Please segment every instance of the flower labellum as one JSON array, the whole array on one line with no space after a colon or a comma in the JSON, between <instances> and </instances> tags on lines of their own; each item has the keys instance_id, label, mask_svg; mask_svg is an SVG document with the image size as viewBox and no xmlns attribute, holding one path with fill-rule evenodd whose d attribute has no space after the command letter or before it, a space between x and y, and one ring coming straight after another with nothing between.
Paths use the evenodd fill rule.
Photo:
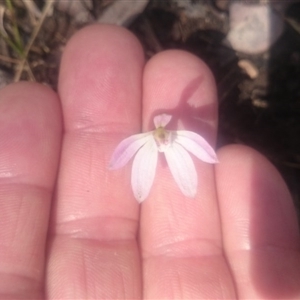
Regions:
<instances>
[{"instance_id":1,"label":"flower labellum","mask_svg":"<svg viewBox=\"0 0 300 300\"><path fill-rule=\"evenodd\" d=\"M123 140L117 147L113 153L109 166L110 169L117 169L122 167L135 155L132 166L131 183L134 195L138 202L142 202L147 198L154 180L158 156L158 152L164 152L167 163L175 180L183 194L188 197L195 197L197 190L197 184L198 180L195 166L189 152L201 160L208 163L217 163L218 161L215 151L206 141L203 137L193 132L184 130L172 131L166 130L165 126L171 121L172 115L162 114L154 117L155 130L150 132L133 135Z\"/></svg>"}]
</instances>

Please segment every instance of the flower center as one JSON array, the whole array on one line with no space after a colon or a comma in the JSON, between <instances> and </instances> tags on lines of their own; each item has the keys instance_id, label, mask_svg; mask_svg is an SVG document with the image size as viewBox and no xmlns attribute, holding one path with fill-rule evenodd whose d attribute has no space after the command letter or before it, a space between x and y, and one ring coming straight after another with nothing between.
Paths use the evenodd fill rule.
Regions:
<instances>
[{"instance_id":1,"label":"flower center","mask_svg":"<svg viewBox=\"0 0 300 300\"><path fill-rule=\"evenodd\" d=\"M158 127L158 128L154 130L153 135L158 148L159 153L160 152L164 152L169 146L171 141L171 132L166 130L162 127Z\"/></svg>"}]
</instances>

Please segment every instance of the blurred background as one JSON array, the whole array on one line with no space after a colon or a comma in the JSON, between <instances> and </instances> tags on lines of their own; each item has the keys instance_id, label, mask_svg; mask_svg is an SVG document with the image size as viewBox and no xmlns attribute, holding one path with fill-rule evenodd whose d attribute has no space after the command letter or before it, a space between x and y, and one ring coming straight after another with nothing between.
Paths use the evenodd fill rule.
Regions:
<instances>
[{"instance_id":1,"label":"blurred background","mask_svg":"<svg viewBox=\"0 0 300 300\"><path fill-rule=\"evenodd\" d=\"M220 0L42 0L0 0L0 88L12 82L21 80L36 81L50 86L56 91L60 59L65 45L74 32L91 23L110 23L126 27L136 35L143 45L147 60L158 52L168 49L182 49L195 54L207 63L215 76L219 95L219 132L217 148L232 143L249 145L266 155L279 170L290 188L299 216L300 206L300 2L291 0L283 1L262 0L246 1Z\"/></svg>"}]
</instances>

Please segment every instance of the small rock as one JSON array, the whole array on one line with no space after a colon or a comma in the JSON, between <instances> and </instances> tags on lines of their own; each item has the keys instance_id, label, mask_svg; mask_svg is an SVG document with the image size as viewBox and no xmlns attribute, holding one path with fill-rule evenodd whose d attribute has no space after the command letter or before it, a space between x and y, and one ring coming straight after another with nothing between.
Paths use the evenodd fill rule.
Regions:
<instances>
[{"instance_id":1,"label":"small rock","mask_svg":"<svg viewBox=\"0 0 300 300\"><path fill-rule=\"evenodd\" d=\"M259 108L268 108L269 106L268 102L266 100L258 99L253 99L252 101L252 105Z\"/></svg>"},{"instance_id":2,"label":"small rock","mask_svg":"<svg viewBox=\"0 0 300 300\"><path fill-rule=\"evenodd\" d=\"M187 0L173 0L172 2L180 8L184 10L184 13L187 17L195 19L196 18L205 18L208 12L208 4L203 1L195 2L197 1Z\"/></svg>"},{"instance_id":3,"label":"small rock","mask_svg":"<svg viewBox=\"0 0 300 300\"><path fill-rule=\"evenodd\" d=\"M237 2L233 2L230 6L229 12L230 14L230 30L227 36L227 39L234 50L249 54L259 54L267 51L270 47L279 37L283 31L284 21L279 15L274 12L269 4L250 4Z\"/></svg>"},{"instance_id":4,"label":"small rock","mask_svg":"<svg viewBox=\"0 0 300 300\"><path fill-rule=\"evenodd\" d=\"M150 0L135 0L125 1L121 0L123 1L116 1L111 4L103 13L98 19L98 22L103 23L113 24L122 26L126 26L130 24L139 14L143 12L149 1Z\"/></svg>"},{"instance_id":5,"label":"small rock","mask_svg":"<svg viewBox=\"0 0 300 300\"><path fill-rule=\"evenodd\" d=\"M221 10L224 11L228 10L230 2L230 0L216 0L215 3L216 7Z\"/></svg>"},{"instance_id":6,"label":"small rock","mask_svg":"<svg viewBox=\"0 0 300 300\"><path fill-rule=\"evenodd\" d=\"M241 69L245 71L245 73L252 79L254 79L258 77L259 72L256 66L250 61L245 59L242 59L238 61L238 65Z\"/></svg>"},{"instance_id":7,"label":"small rock","mask_svg":"<svg viewBox=\"0 0 300 300\"><path fill-rule=\"evenodd\" d=\"M88 9L92 7L92 0L79 0L81 1L75 0L77 1L71 0L57 0L55 3L57 9L59 10L67 13L74 18L76 24L81 24L93 21L93 19Z\"/></svg>"}]
</instances>

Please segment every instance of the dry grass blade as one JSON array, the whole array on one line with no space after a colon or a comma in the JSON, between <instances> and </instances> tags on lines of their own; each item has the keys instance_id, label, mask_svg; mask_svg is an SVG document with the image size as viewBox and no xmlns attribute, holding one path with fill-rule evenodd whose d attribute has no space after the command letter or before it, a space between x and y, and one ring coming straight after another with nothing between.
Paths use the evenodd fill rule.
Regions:
<instances>
[{"instance_id":1,"label":"dry grass blade","mask_svg":"<svg viewBox=\"0 0 300 300\"><path fill-rule=\"evenodd\" d=\"M29 64L28 61L26 61L25 66L27 72L30 79L30 81L35 82L36 82L36 80Z\"/></svg>"},{"instance_id":2,"label":"dry grass blade","mask_svg":"<svg viewBox=\"0 0 300 300\"><path fill-rule=\"evenodd\" d=\"M20 62L20 60L18 59L16 59L2 55L0 53L0 60L7 62L16 64Z\"/></svg>"},{"instance_id":3,"label":"dry grass blade","mask_svg":"<svg viewBox=\"0 0 300 300\"><path fill-rule=\"evenodd\" d=\"M17 67L17 69L14 79L15 82L20 80L21 75L24 69L24 66L27 59L28 54L40 30L48 13L49 13L52 8L55 1L56 0L48 0L45 5L42 12L41 17L33 32L27 45L26 46L24 53L24 58L22 59Z\"/></svg>"},{"instance_id":4,"label":"dry grass blade","mask_svg":"<svg viewBox=\"0 0 300 300\"><path fill-rule=\"evenodd\" d=\"M5 31L3 19L4 19L5 8L4 6L0 4L0 31L5 35L7 35L6 31Z\"/></svg>"},{"instance_id":5,"label":"dry grass blade","mask_svg":"<svg viewBox=\"0 0 300 300\"><path fill-rule=\"evenodd\" d=\"M294 31L295 29L298 33L299 35L300 33L300 23L295 20L296 19L286 17L285 20L288 24L294 28Z\"/></svg>"},{"instance_id":6,"label":"dry grass blade","mask_svg":"<svg viewBox=\"0 0 300 300\"><path fill-rule=\"evenodd\" d=\"M28 13L30 20L33 25L36 25L37 20L41 18L42 14L42 13L39 9L34 2L34 1L23 0L23 2L25 6L28 11Z\"/></svg>"},{"instance_id":7,"label":"dry grass blade","mask_svg":"<svg viewBox=\"0 0 300 300\"><path fill-rule=\"evenodd\" d=\"M4 15L6 11L6 7L0 5L0 37L2 37L7 44L20 56L22 56L23 52L22 51L22 45L18 30L16 24L17 23L14 23L13 28L14 36L15 40L12 40L8 35L7 31L5 30L4 23ZM14 15L12 10L13 10L11 6L10 7L10 14L11 12L13 16ZM9 3L11 2L6 2Z\"/></svg>"}]
</instances>

